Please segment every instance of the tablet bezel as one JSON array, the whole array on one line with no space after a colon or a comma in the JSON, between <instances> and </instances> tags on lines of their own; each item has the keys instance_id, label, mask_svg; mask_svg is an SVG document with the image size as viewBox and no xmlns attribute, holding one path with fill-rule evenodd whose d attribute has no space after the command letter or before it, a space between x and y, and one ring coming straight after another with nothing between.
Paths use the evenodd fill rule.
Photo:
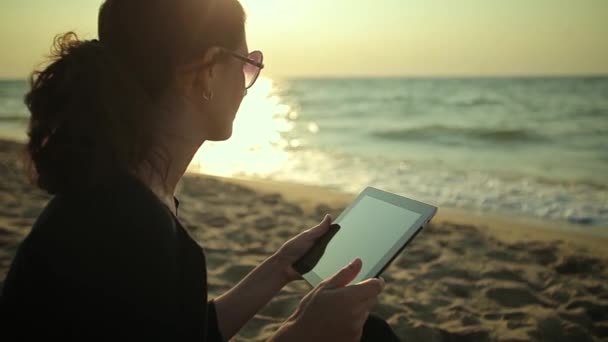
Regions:
<instances>
[{"instance_id":1,"label":"tablet bezel","mask_svg":"<svg viewBox=\"0 0 608 342\"><path fill-rule=\"evenodd\" d=\"M388 192L372 187L366 187L354 200L333 222L339 224L344 217L366 196L370 196L377 199L420 214L419 218L385 254L381 259L363 278L366 279L377 277L381 274L414 238L423 227L433 218L437 211L437 207L421 202ZM312 271L301 276L313 287L318 285L323 279Z\"/></svg>"}]
</instances>

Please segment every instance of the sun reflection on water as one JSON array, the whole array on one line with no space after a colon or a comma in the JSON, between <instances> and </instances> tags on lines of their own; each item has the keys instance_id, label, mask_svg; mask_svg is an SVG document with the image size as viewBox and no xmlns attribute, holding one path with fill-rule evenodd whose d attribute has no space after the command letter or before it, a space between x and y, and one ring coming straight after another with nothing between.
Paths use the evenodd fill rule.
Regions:
<instances>
[{"instance_id":1,"label":"sun reflection on water","mask_svg":"<svg viewBox=\"0 0 608 342\"><path fill-rule=\"evenodd\" d=\"M290 146L299 145L298 141L287 141L283 139L282 134L291 131L294 125L293 121L297 116L290 106L283 103L276 91L277 85L269 78L260 78L248 92L241 105L234 122L232 136L229 140L221 142L205 142L194 158L190 166L189 171L221 176L255 176L262 177L269 176L279 171L288 160L289 154L286 148Z\"/></svg>"}]
</instances>

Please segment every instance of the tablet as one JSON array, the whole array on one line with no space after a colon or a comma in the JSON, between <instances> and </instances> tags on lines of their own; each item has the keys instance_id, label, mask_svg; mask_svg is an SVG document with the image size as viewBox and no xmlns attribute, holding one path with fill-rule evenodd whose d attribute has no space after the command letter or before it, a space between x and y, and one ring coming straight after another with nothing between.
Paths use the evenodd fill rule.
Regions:
<instances>
[{"instance_id":1,"label":"tablet","mask_svg":"<svg viewBox=\"0 0 608 342\"><path fill-rule=\"evenodd\" d=\"M360 272L349 284L357 283L363 280L379 276L400 253L422 228L435 215L437 208L433 206L371 187L367 188L359 194L351 205L344 210L332 223L328 232L316 241L315 245L298 261L293 266L309 284L315 287L319 282L332 276L342 268L358 257L362 260L362 268Z\"/></svg>"}]
</instances>

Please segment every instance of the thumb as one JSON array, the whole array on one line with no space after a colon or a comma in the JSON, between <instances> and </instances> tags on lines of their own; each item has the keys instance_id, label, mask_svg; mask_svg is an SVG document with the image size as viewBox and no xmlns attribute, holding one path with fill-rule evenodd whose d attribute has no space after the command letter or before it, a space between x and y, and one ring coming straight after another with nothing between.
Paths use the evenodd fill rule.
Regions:
<instances>
[{"instance_id":1,"label":"thumb","mask_svg":"<svg viewBox=\"0 0 608 342\"><path fill-rule=\"evenodd\" d=\"M317 225L308 230L311 235L313 239L321 236L325 234L330 226L332 221L332 219L331 215L327 214L326 214L322 221Z\"/></svg>"},{"instance_id":2,"label":"thumb","mask_svg":"<svg viewBox=\"0 0 608 342\"><path fill-rule=\"evenodd\" d=\"M343 287L349 283L358 275L362 268L362 262L360 258L356 258L354 261L340 270L332 276L330 278L326 279L323 285L324 288L331 289Z\"/></svg>"}]
</instances>

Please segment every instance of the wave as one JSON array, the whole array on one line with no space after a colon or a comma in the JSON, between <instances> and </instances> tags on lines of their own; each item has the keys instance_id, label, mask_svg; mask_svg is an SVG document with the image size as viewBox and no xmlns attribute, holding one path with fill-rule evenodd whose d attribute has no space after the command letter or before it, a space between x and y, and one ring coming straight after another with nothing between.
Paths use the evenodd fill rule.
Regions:
<instances>
[{"instance_id":1,"label":"wave","mask_svg":"<svg viewBox=\"0 0 608 342\"><path fill-rule=\"evenodd\" d=\"M479 98L465 99L448 101L444 104L448 105L452 105L464 107L486 106L499 105L503 105L503 102L498 100L487 98L481 97L477 97Z\"/></svg>"},{"instance_id":2,"label":"wave","mask_svg":"<svg viewBox=\"0 0 608 342\"><path fill-rule=\"evenodd\" d=\"M546 140L546 138L536 132L521 128L495 128L473 127L459 127L440 125L430 125L426 126L401 129L381 130L372 132L371 135L377 138L402 141L421 140L443 140L447 139L453 142L454 138L458 140L480 140L499 143L520 142L537 142Z\"/></svg>"},{"instance_id":3,"label":"wave","mask_svg":"<svg viewBox=\"0 0 608 342\"><path fill-rule=\"evenodd\" d=\"M589 108L591 109L584 110L574 111L571 113L573 117L578 117L583 116L593 118L601 118L608 117L608 108Z\"/></svg>"}]
</instances>

